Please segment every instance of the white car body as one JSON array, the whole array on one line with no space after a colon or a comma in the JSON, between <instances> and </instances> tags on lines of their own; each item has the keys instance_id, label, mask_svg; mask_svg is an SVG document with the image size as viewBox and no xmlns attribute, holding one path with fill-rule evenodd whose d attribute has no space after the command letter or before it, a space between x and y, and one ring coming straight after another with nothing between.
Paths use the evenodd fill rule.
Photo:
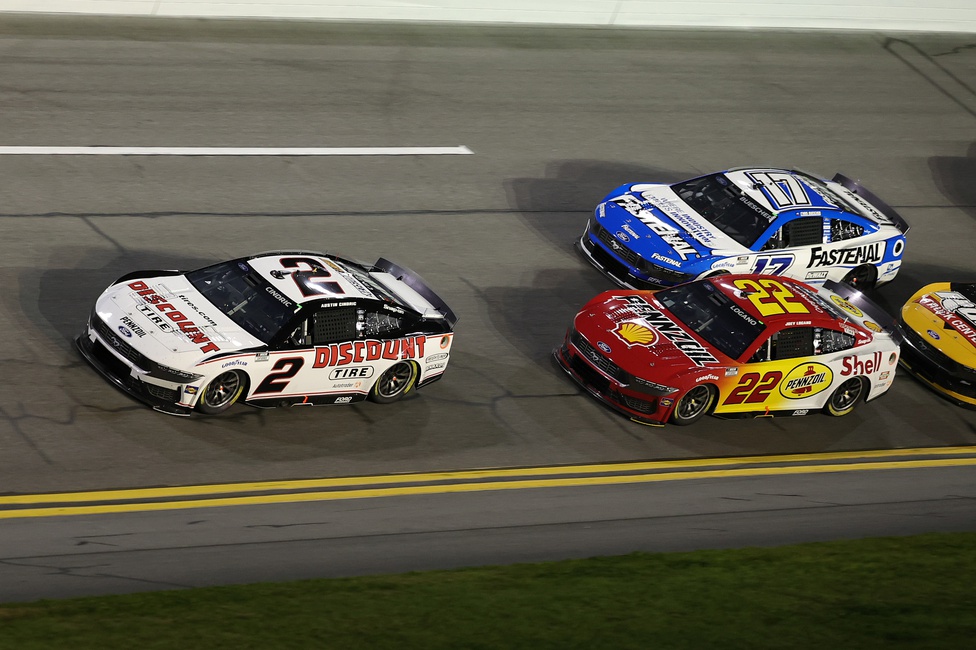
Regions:
<instances>
[{"instance_id":1,"label":"white car body","mask_svg":"<svg viewBox=\"0 0 976 650\"><path fill-rule=\"evenodd\" d=\"M382 259L367 267L332 255L302 251L267 253L222 263L185 274L174 272L131 273L110 286L98 299L84 334L76 342L86 359L117 386L162 412L188 416L196 406L212 414L214 398L204 397L216 382L231 376L242 380L239 391L225 408L238 400L256 406L344 403L401 395L440 378L449 363L455 315L415 274ZM395 365L406 383L388 395L376 387ZM227 280L222 287L218 273Z\"/></svg>"}]
</instances>

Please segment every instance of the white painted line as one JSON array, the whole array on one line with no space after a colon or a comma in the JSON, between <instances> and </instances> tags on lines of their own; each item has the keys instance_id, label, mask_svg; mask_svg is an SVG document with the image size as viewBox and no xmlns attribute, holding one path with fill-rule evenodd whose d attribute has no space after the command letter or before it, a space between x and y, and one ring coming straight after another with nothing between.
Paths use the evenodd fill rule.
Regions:
<instances>
[{"instance_id":1,"label":"white painted line","mask_svg":"<svg viewBox=\"0 0 976 650\"><path fill-rule=\"evenodd\" d=\"M351 147L315 148L249 147L113 147L109 146L61 147L0 146L0 155L115 155L162 156L358 156L437 155L471 155L475 153L464 145L455 147Z\"/></svg>"}]
</instances>

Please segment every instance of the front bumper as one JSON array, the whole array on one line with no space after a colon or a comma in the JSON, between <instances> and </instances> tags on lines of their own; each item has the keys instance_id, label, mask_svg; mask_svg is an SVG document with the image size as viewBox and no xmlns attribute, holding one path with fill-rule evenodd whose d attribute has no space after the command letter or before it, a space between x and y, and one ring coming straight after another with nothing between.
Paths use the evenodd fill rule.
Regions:
<instances>
[{"instance_id":1,"label":"front bumper","mask_svg":"<svg viewBox=\"0 0 976 650\"><path fill-rule=\"evenodd\" d=\"M900 363L906 370L935 391L956 404L976 411L976 370L963 365L951 359L936 348L925 341L923 337L909 327L903 321L899 323L904 339L901 346Z\"/></svg>"},{"instance_id":2,"label":"front bumper","mask_svg":"<svg viewBox=\"0 0 976 650\"><path fill-rule=\"evenodd\" d=\"M585 259L616 283L626 288L645 290L672 286L695 279L694 275L679 272L653 264L636 253L620 244L609 232L597 223L591 220L588 224L582 236L576 243L576 247Z\"/></svg>"},{"instance_id":3,"label":"front bumper","mask_svg":"<svg viewBox=\"0 0 976 650\"><path fill-rule=\"evenodd\" d=\"M75 345L83 358L100 374L116 387L132 397L146 404L156 410L170 415L189 416L192 412L192 406L178 404L182 393L182 387L174 388L143 381L137 377L133 376L131 367L113 354L96 334L89 330L75 339Z\"/></svg>"},{"instance_id":4,"label":"front bumper","mask_svg":"<svg viewBox=\"0 0 976 650\"><path fill-rule=\"evenodd\" d=\"M673 398L650 395L630 390L608 375L585 357L572 341L572 333L569 333L562 346L553 351L553 356L558 365L577 383L594 397L614 410L639 423L655 426L663 426L669 417L675 401ZM608 361L604 358L601 365L605 367Z\"/></svg>"}]
</instances>

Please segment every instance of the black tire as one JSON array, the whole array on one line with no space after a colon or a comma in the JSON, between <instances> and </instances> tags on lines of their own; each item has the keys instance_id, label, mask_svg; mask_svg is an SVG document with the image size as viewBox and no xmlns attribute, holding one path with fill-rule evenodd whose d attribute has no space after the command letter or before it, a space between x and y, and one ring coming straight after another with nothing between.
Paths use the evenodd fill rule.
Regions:
<instances>
[{"instance_id":1,"label":"black tire","mask_svg":"<svg viewBox=\"0 0 976 650\"><path fill-rule=\"evenodd\" d=\"M203 413L211 415L220 414L231 407L243 393L247 383L246 375L233 369L216 376L202 391L197 404L197 409Z\"/></svg>"},{"instance_id":2,"label":"black tire","mask_svg":"<svg viewBox=\"0 0 976 650\"><path fill-rule=\"evenodd\" d=\"M843 382L833 393L824 408L827 414L838 417L849 414L863 398L866 391L866 383L861 377L853 377Z\"/></svg>"},{"instance_id":3,"label":"black tire","mask_svg":"<svg viewBox=\"0 0 976 650\"><path fill-rule=\"evenodd\" d=\"M877 280L877 268L871 265L862 265L852 269L841 281L861 291L866 291L874 288Z\"/></svg>"},{"instance_id":4,"label":"black tire","mask_svg":"<svg viewBox=\"0 0 976 650\"><path fill-rule=\"evenodd\" d=\"M374 384L369 396L370 400L379 403L392 403L402 398L414 388L418 374L418 368L415 363L408 361L399 361L383 372Z\"/></svg>"},{"instance_id":5,"label":"black tire","mask_svg":"<svg viewBox=\"0 0 976 650\"><path fill-rule=\"evenodd\" d=\"M715 403L717 392L715 388L708 384L702 384L692 388L680 398L675 406L671 416L671 422L677 425L684 426L692 424L711 411Z\"/></svg>"}]
</instances>

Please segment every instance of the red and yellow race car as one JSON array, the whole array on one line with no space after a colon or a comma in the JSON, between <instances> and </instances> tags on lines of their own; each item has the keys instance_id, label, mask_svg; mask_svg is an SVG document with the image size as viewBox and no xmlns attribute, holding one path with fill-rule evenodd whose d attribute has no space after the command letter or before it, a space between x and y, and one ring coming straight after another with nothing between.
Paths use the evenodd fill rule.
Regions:
<instances>
[{"instance_id":1,"label":"red and yellow race car","mask_svg":"<svg viewBox=\"0 0 976 650\"><path fill-rule=\"evenodd\" d=\"M601 401L635 421L647 424L690 424L709 413L722 417L801 415L820 410L839 417L851 412L859 402L877 398L890 388L897 367L901 336L893 320L854 288L830 281L819 289L799 281L765 275L723 275L656 291L616 290L597 295L578 313L561 346L553 352L558 363L573 379Z\"/></svg>"},{"instance_id":2,"label":"red and yellow race car","mask_svg":"<svg viewBox=\"0 0 976 650\"><path fill-rule=\"evenodd\" d=\"M976 409L976 283L941 282L925 286L912 296L902 309L900 323L905 339L901 364L924 383L948 399L964 407Z\"/></svg>"}]
</instances>

